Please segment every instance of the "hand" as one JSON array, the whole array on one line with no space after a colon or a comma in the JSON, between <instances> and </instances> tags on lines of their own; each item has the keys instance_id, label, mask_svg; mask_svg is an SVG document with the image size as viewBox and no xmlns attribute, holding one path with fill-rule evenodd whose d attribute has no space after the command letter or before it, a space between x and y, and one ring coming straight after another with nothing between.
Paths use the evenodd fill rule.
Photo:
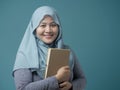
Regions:
<instances>
[{"instance_id":1,"label":"hand","mask_svg":"<svg viewBox=\"0 0 120 90\"><path fill-rule=\"evenodd\" d=\"M58 70L56 75L55 75L59 83L66 81L68 81L70 77L70 70L69 66L64 66L62 67Z\"/></svg>"},{"instance_id":2,"label":"hand","mask_svg":"<svg viewBox=\"0 0 120 90\"><path fill-rule=\"evenodd\" d=\"M60 90L69 90L72 86L73 85L69 82L67 81L65 82L64 82L60 84L59 83Z\"/></svg>"}]
</instances>

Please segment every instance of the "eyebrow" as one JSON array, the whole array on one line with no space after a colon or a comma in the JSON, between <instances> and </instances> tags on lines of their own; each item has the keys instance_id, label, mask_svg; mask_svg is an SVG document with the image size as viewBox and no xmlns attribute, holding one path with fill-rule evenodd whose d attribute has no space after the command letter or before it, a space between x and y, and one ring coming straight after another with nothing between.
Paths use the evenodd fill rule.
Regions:
<instances>
[{"instance_id":1,"label":"eyebrow","mask_svg":"<svg viewBox=\"0 0 120 90\"><path fill-rule=\"evenodd\" d=\"M39 24L48 24L46 22L42 22ZM49 24L54 23L56 24L54 21Z\"/></svg>"}]
</instances>

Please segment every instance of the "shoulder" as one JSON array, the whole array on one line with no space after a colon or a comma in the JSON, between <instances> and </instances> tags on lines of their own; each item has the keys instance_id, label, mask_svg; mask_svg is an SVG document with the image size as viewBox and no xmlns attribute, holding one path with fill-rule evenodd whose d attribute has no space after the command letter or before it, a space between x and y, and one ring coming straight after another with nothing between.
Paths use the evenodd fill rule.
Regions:
<instances>
[{"instance_id":1,"label":"shoulder","mask_svg":"<svg viewBox=\"0 0 120 90\"><path fill-rule=\"evenodd\" d=\"M63 45L63 49L70 49L71 50L70 46L65 44Z\"/></svg>"},{"instance_id":2,"label":"shoulder","mask_svg":"<svg viewBox=\"0 0 120 90\"><path fill-rule=\"evenodd\" d=\"M28 75L27 76L31 75L31 73L30 69L26 68L21 68L23 69L18 69L13 72L15 77L16 76L18 75L19 77L19 75L24 76Z\"/></svg>"},{"instance_id":3,"label":"shoulder","mask_svg":"<svg viewBox=\"0 0 120 90\"><path fill-rule=\"evenodd\" d=\"M74 56L75 54L72 48L68 45L65 45L64 43L63 48L64 49L69 49L72 55Z\"/></svg>"}]
</instances>

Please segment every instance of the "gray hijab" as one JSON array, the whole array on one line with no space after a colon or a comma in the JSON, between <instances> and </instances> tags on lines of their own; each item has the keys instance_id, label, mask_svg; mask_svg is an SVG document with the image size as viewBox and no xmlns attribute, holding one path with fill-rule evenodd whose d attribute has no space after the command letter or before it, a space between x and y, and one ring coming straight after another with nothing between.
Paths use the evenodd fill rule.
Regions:
<instances>
[{"instance_id":1,"label":"gray hijab","mask_svg":"<svg viewBox=\"0 0 120 90\"><path fill-rule=\"evenodd\" d=\"M55 9L51 7L47 6L44 6L37 8L33 14L28 26L25 33L21 43L18 50L16 57L16 59L13 70L14 71L21 68L29 68L33 71L37 71L37 72L40 76L41 77L43 78L46 65L46 59L48 48L52 47L53 48L62 48L64 47L62 39L62 35L61 26L58 15L57 14ZM34 32L35 30L43 19L45 15L47 15L51 16L54 20L55 23L59 25L59 33L57 38L51 45L47 45L35 36ZM70 65L72 65L71 63Z\"/></svg>"}]
</instances>

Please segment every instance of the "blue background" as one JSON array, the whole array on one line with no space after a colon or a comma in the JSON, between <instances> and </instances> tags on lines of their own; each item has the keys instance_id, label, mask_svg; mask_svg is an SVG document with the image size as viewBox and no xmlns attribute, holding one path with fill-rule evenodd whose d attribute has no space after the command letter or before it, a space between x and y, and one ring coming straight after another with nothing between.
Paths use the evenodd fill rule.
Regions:
<instances>
[{"instance_id":1,"label":"blue background","mask_svg":"<svg viewBox=\"0 0 120 90\"><path fill-rule=\"evenodd\" d=\"M14 81L12 75L12 71L15 59L16 53L27 26L30 19L34 10L38 7L44 5L48 5L52 6L57 9L58 13L60 16L63 29L64 42L70 45L71 47L76 53L79 59L81 65L86 76L87 80L87 85L85 90L120 90L120 35L120 0L0 0L0 90L15 90Z\"/></svg>"}]
</instances>

